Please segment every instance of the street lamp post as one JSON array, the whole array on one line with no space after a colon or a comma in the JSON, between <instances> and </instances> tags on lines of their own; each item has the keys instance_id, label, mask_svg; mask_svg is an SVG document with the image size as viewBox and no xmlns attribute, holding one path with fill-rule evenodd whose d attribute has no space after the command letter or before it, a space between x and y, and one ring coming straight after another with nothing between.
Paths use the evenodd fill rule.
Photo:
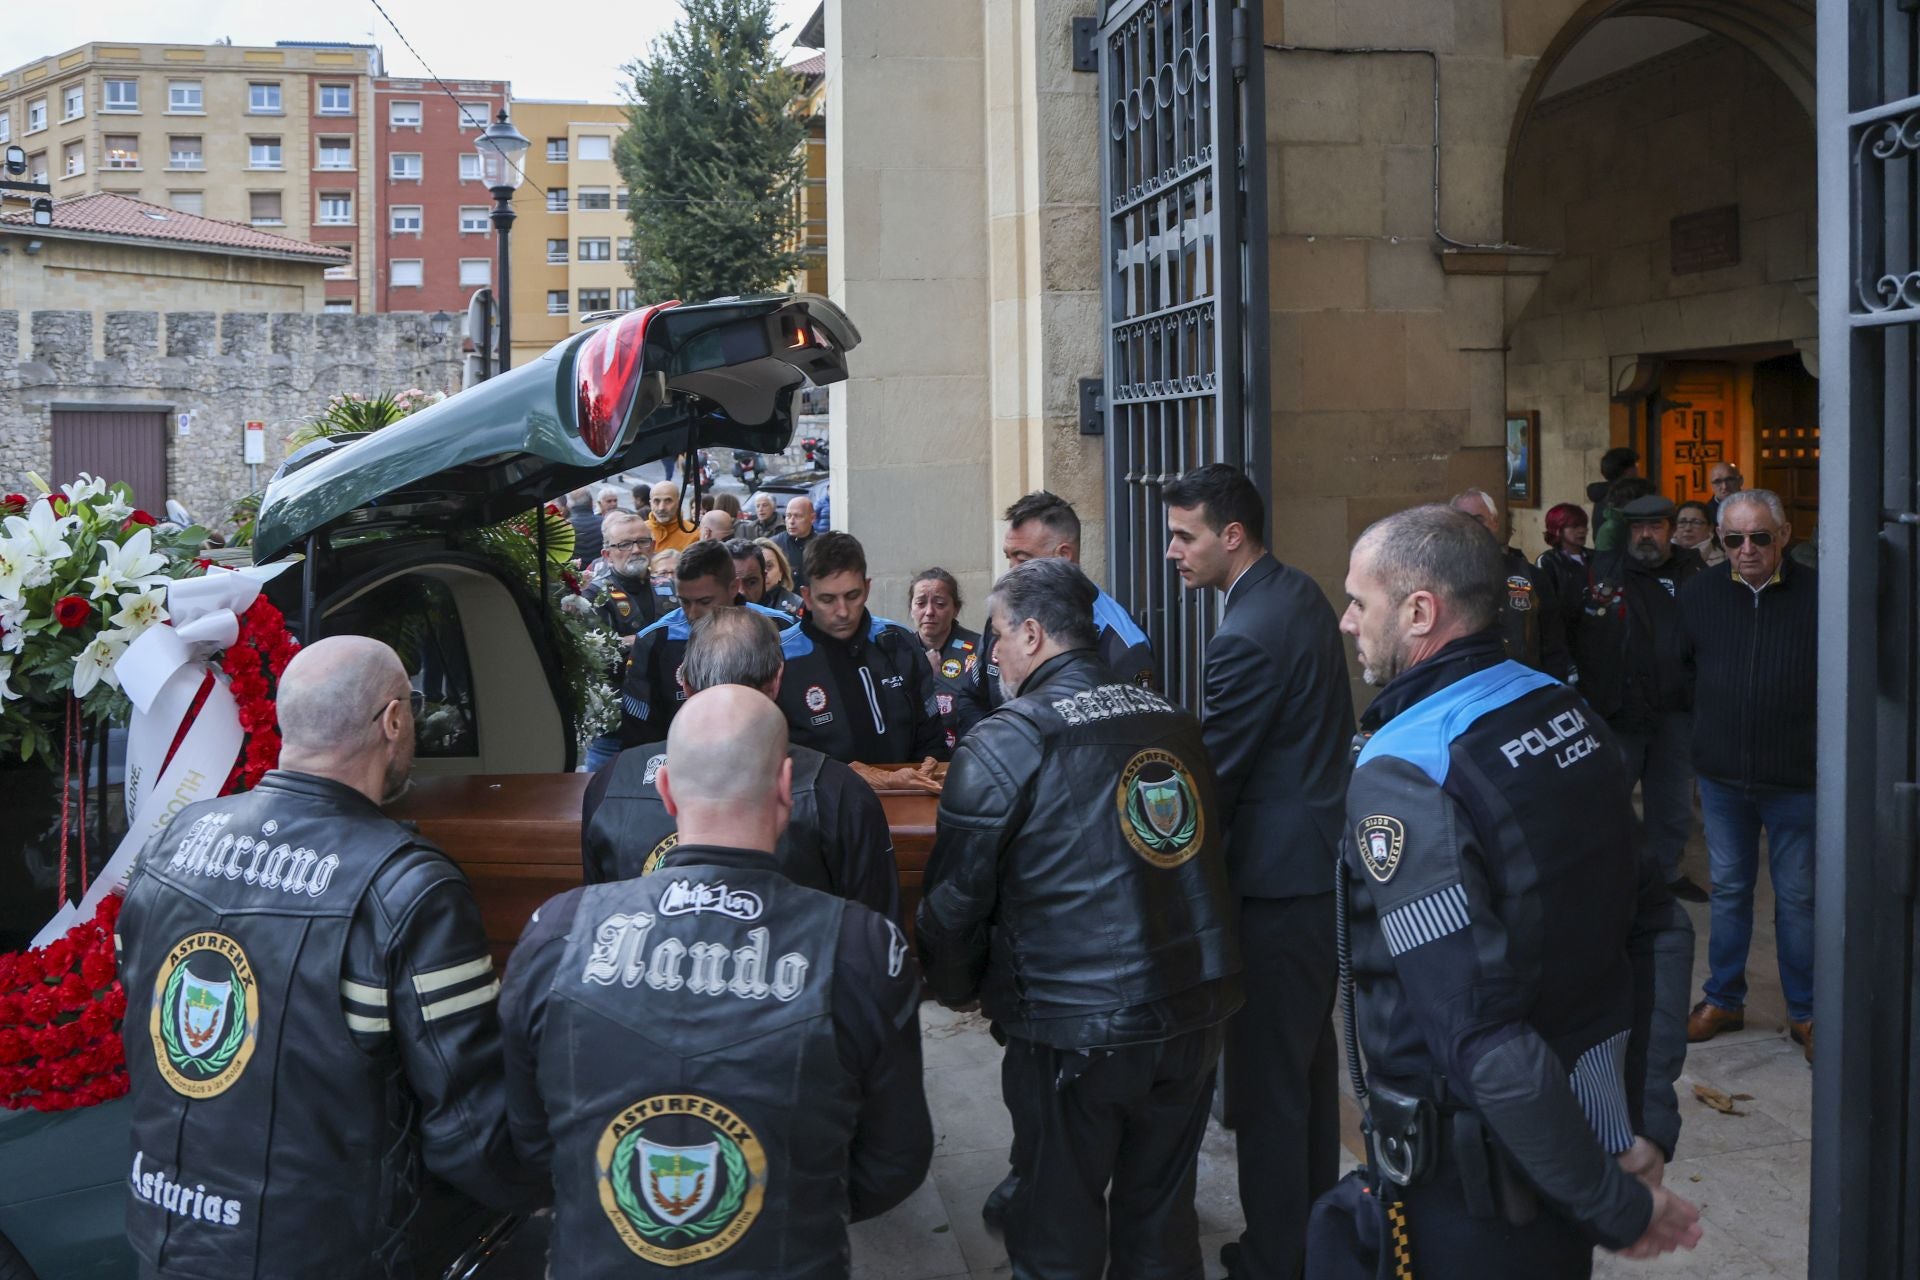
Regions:
<instances>
[{"instance_id":1,"label":"street lamp post","mask_svg":"<svg viewBox=\"0 0 1920 1280\"><path fill-rule=\"evenodd\" d=\"M516 216L512 207L512 197L524 179L521 160L531 144L509 121L508 115L503 106L493 122L481 133L475 144L480 159L481 177L495 199L490 219L498 235L498 281L495 295L498 299L498 371L504 371L511 366L510 232Z\"/></svg>"}]
</instances>

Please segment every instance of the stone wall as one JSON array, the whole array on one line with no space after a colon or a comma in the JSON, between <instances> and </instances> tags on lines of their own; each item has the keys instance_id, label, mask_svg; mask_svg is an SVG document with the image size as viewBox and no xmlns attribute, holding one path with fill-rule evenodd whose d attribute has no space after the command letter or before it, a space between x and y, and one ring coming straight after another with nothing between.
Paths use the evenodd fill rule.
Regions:
<instances>
[{"instance_id":1,"label":"stone wall","mask_svg":"<svg viewBox=\"0 0 1920 1280\"><path fill-rule=\"evenodd\" d=\"M1785 343L1811 348L1819 326L1810 294L1816 265L1813 123L1788 88L1752 54L1719 39L1707 39L1537 106L1528 120L1511 166L1510 228L1515 239L1560 250L1550 272L1513 329L1507 363L1507 404L1541 412L1542 507L1516 513L1515 544L1537 552L1544 509L1560 500L1586 504L1586 484L1599 478L1598 460L1625 425L1609 398L1639 356ZM1677 275L1670 270L1670 221L1676 216L1738 203L1741 261L1715 270Z\"/></svg>"},{"instance_id":2,"label":"stone wall","mask_svg":"<svg viewBox=\"0 0 1920 1280\"><path fill-rule=\"evenodd\" d=\"M443 338L432 337L426 316L417 313L353 314L119 311L105 314L97 336L92 313L72 310L0 311L0 482L8 491L23 487L28 470L52 477L52 410L95 407L193 413L192 432L184 437L168 427L168 492L204 521L216 518L254 485L243 459L244 422L266 422L267 462L257 470L261 486L284 453L283 437L322 410L334 393L373 394L415 387L452 392L460 387L461 320Z\"/></svg>"}]
</instances>

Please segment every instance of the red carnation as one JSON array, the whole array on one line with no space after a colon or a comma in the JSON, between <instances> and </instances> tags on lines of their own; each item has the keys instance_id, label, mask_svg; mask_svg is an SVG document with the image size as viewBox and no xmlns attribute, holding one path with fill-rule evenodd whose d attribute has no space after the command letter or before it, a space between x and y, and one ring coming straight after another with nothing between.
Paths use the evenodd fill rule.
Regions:
<instances>
[{"instance_id":1,"label":"red carnation","mask_svg":"<svg viewBox=\"0 0 1920 1280\"><path fill-rule=\"evenodd\" d=\"M144 510L135 508L123 523L122 528L123 533L137 527L154 527L157 523L156 518Z\"/></svg>"},{"instance_id":2,"label":"red carnation","mask_svg":"<svg viewBox=\"0 0 1920 1280\"><path fill-rule=\"evenodd\" d=\"M67 595L56 601L53 610L54 617L61 626L69 629L78 627L84 624L92 613L92 606L85 598L75 595Z\"/></svg>"}]
</instances>

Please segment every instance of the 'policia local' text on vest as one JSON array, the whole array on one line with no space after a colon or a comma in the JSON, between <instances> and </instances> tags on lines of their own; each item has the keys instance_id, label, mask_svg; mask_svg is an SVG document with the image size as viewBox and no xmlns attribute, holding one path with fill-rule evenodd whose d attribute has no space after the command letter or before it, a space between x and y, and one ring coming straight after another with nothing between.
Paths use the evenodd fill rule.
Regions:
<instances>
[{"instance_id":1,"label":"'policia local' text on vest","mask_svg":"<svg viewBox=\"0 0 1920 1280\"><path fill-rule=\"evenodd\" d=\"M582 894L547 1008L537 1070L554 1137L555 1224L549 1253L553 1273L580 1280L634 1274L637 1260L709 1277L827 1277L847 1274L847 1153L858 1114L860 1089L840 1061L830 1004L844 901L794 885L777 871L676 864L644 878L590 886Z\"/></svg>"},{"instance_id":2,"label":"'policia local' text on vest","mask_svg":"<svg viewBox=\"0 0 1920 1280\"><path fill-rule=\"evenodd\" d=\"M268 1274L288 1280L385 1274L381 1252L390 1247L406 1169L382 1161L407 1113L386 1072L353 1043L342 1007L342 962L352 917L383 863L410 844L408 832L369 808L365 815L343 812L317 795L271 787L187 807L144 856L119 922L120 937L131 944L121 976L129 999L123 1034L133 1103L127 1231L135 1251L166 1275L217 1280ZM314 1245L286 1248L289 1232Z\"/></svg>"}]
</instances>

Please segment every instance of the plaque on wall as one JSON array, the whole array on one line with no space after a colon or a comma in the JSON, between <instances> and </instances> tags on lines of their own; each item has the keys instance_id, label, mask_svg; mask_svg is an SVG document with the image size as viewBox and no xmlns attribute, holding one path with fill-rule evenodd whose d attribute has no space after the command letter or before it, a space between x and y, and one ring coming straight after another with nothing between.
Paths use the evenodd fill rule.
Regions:
<instances>
[{"instance_id":1,"label":"plaque on wall","mask_svg":"<svg viewBox=\"0 0 1920 1280\"><path fill-rule=\"evenodd\" d=\"M1536 508L1540 506L1539 449L1539 411L1520 411L1508 410L1505 420L1506 493L1508 508Z\"/></svg>"},{"instance_id":2,"label":"plaque on wall","mask_svg":"<svg viewBox=\"0 0 1920 1280\"><path fill-rule=\"evenodd\" d=\"M1672 274L1678 275L1704 272L1738 264L1741 260L1739 206L1732 204L1674 217L1670 223L1670 265Z\"/></svg>"}]
</instances>

